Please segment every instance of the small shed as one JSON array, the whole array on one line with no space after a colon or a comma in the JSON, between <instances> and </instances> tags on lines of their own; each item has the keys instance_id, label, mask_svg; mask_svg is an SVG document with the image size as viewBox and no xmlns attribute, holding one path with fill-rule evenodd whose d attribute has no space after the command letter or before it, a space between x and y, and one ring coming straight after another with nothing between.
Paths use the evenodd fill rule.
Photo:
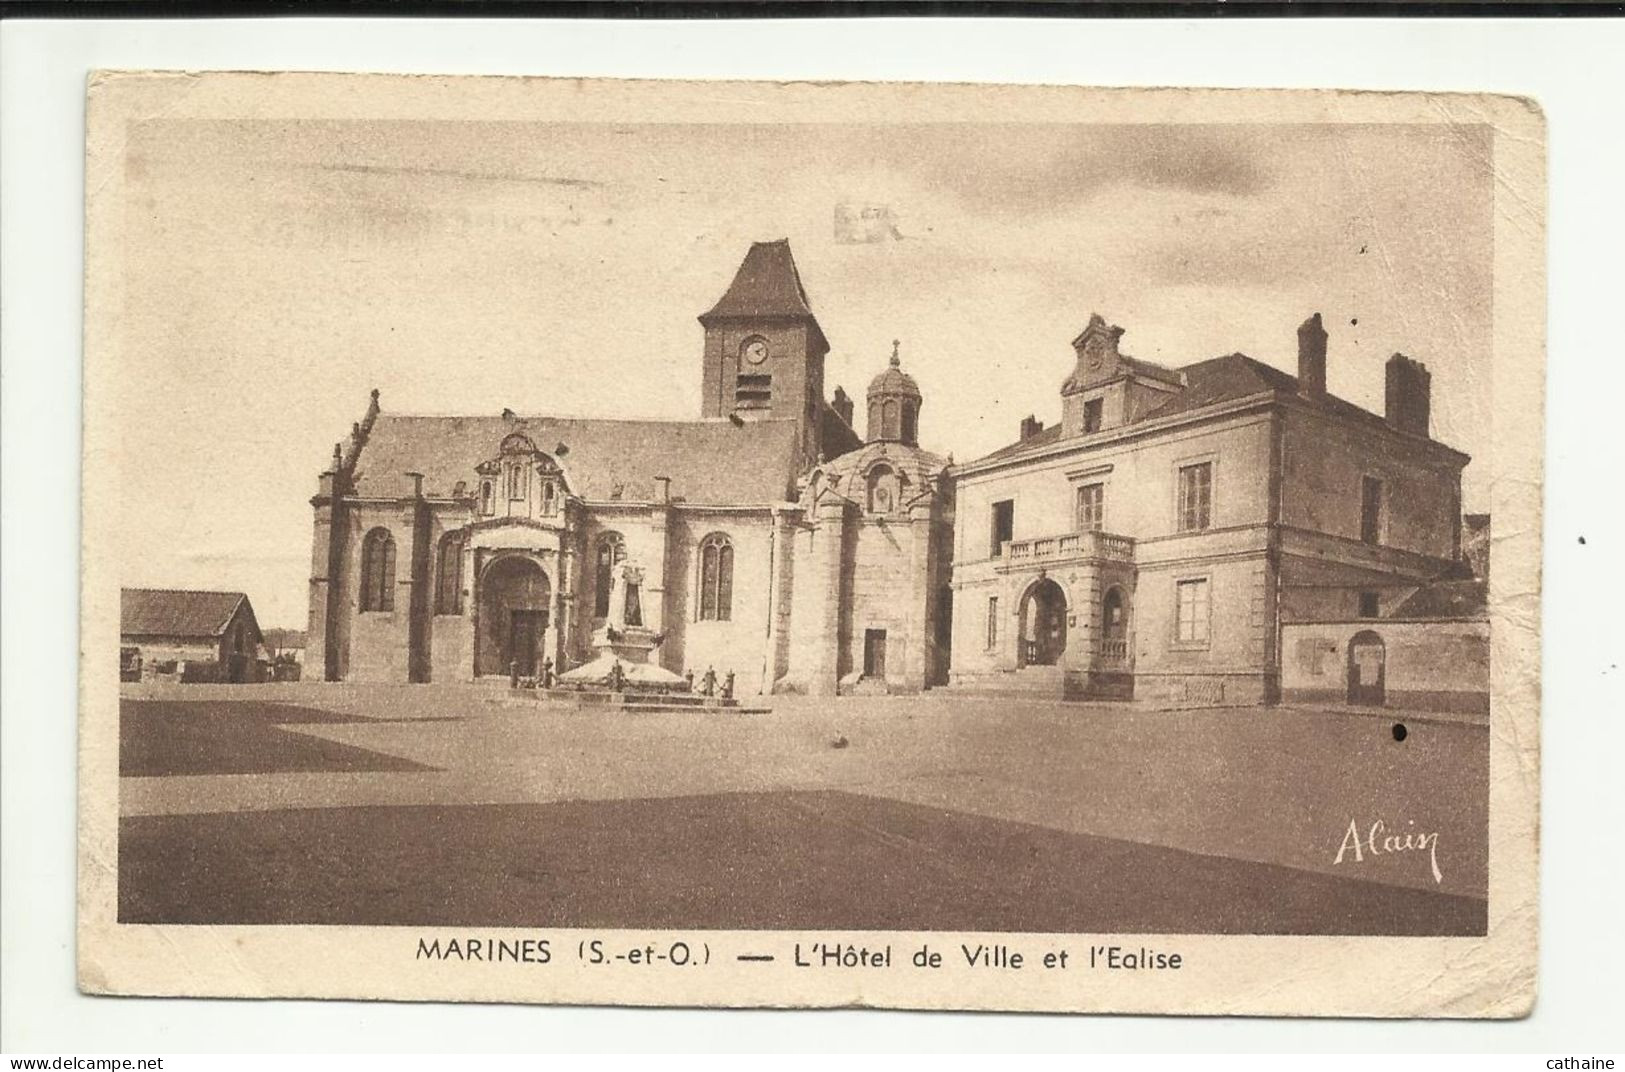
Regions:
<instances>
[{"instance_id":1,"label":"small shed","mask_svg":"<svg viewBox=\"0 0 1625 1072\"><path fill-rule=\"evenodd\" d=\"M124 588L121 601L121 679L193 682L254 682L263 680L263 671L256 656L264 639L245 593L172 589Z\"/></svg>"}]
</instances>

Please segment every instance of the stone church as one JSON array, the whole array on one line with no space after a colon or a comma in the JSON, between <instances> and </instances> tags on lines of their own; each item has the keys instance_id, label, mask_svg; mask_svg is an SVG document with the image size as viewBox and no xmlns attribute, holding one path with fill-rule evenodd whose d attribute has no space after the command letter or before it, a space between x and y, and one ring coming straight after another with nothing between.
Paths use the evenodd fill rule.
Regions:
<instances>
[{"instance_id":1,"label":"stone church","mask_svg":"<svg viewBox=\"0 0 1625 1072\"><path fill-rule=\"evenodd\" d=\"M733 673L738 693L911 691L946 682L953 510L945 460L918 447L922 394L894 352L867 390L862 436L856 429L854 401L838 386L825 398L824 365L830 346L809 303L787 240L753 244L719 302L702 315L701 412L696 420L578 419L536 415L415 416L385 412L377 392L319 480L315 498L307 665L330 681L461 682L566 672L591 662L603 634L636 629L650 637L649 663L671 674Z\"/></svg>"}]
</instances>

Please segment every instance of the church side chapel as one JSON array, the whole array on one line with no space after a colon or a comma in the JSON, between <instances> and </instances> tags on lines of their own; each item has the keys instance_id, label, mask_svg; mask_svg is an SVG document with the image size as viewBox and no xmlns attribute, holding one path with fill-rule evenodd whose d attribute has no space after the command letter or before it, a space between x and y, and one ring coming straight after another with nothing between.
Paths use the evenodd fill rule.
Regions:
<instances>
[{"instance_id":1,"label":"church side chapel","mask_svg":"<svg viewBox=\"0 0 1625 1072\"><path fill-rule=\"evenodd\" d=\"M854 431L854 403L839 386L824 399L824 360L830 349L809 302L787 240L753 244L719 302L699 318L704 332L701 417L693 421L497 416L422 416L387 413L378 391L319 479L314 514L308 645L326 680L369 682L512 681L677 689L721 686L740 694L792 691L818 693L916 690L946 681L949 644L945 631L953 510L942 459L917 446L922 394L901 366L898 347L867 393L866 436Z\"/></svg>"}]
</instances>

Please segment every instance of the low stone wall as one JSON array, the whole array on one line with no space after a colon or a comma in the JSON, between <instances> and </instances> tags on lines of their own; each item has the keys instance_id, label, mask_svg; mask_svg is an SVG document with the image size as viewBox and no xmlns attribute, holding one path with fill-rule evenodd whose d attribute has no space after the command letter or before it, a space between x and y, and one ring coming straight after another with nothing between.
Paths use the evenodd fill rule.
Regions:
<instances>
[{"instance_id":1,"label":"low stone wall","mask_svg":"<svg viewBox=\"0 0 1625 1072\"><path fill-rule=\"evenodd\" d=\"M1357 634L1371 632L1381 639L1383 648L1384 707L1462 713L1487 713L1489 709L1489 623L1484 620L1430 620L1363 619L1350 621L1293 623L1282 626L1283 698L1287 703L1338 704L1348 703L1349 645Z\"/></svg>"}]
</instances>

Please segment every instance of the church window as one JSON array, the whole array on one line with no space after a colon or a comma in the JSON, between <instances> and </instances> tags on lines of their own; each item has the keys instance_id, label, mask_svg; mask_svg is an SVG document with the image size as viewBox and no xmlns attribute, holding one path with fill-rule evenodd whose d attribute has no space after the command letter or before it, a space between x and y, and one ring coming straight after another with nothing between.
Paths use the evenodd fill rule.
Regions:
<instances>
[{"instance_id":1,"label":"church window","mask_svg":"<svg viewBox=\"0 0 1625 1072\"><path fill-rule=\"evenodd\" d=\"M888 399L882 403L882 438L893 439L899 438L899 403L893 399Z\"/></svg>"},{"instance_id":2,"label":"church window","mask_svg":"<svg viewBox=\"0 0 1625 1072\"><path fill-rule=\"evenodd\" d=\"M382 528L374 528L365 538L362 549L360 610L364 612L392 611L395 585L395 543L389 532Z\"/></svg>"},{"instance_id":3,"label":"church window","mask_svg":"<svg viewBox=\"0 0 1625 1072\"><path fill-rule=\"evenodd\" d=\"M541 512L543 516L553 516L557 510L557 492L556 485L550 480L544 480L541 485Z\"/></svg>"},{"instance_id":4,"label":"church window","mask_svg":"<svg viewBox=\"0 0 1625 1072\"><path fill-rule=\"evenodd\" d=\"M917 406L911 403L904 403L902 411L902 441L913 444L917 438Z\"/></svg>"},{"instance_id":5,"label":"church window","mask_svg":"<svg viewBox=\"0 0 1625 1072\"><path fill-rule=\"evenodd\" d=\"M481 515L490 516L495 513L494 501L494 494L493 483L489 480L484 480L481 485Z\"/></svg>"},{"instance_id":6,"label":"church window","mask_svg":"<svg viewBox=\"0 0 1625 1072\"><path fill-rule=\"evenodd\" d=\"M900 484L898 476L890 467L882 464L873 467L867 476L868 508L869 512L882 514L894 512L900 505Z\"/></svg>"},{"instance_id":7,"label":"church window","mask_svg":"<svg viewBox=\"0 0 1625 1072\"><path fill-rule=\"evenodd\" d=\"M738 376L736 384L736 405L741 408L765 408L770 406L772 401L771 374L759 373L757 374L742 374Z\"/></svg>"},{"instance_id":8,"label":"church window","mask_svg":"<svg viewBox=\"0 0 1625 1072\"><path fill-rule=\"evenodd\" d=\"M1104 483L1090 483L1077 488L1077 511L1076 526L1079 531L1102 531L1104 524Z\"/></svg>"},{"instance_id":9,"label":"church window","mask_svg":"<svg viewBox=\"0 0 1625 1072\"><path fill-rule=\"evenodd\" d=\"M459 532L445 534L440 542L437 565L436 614L454 615L462 613L462 558L464 542L463 534Z\"/></svg>"},{"instance_id":10,"label":"church window","mask_svg":"<svg viewBox=\"0 0 1625 1072\"><path fill-rule=\"evenodd\" d=\"M525 465L516 463L507 466L507 497L511 500L523 499L527 492L526 482L528 471Z\"/></svg>"},{"instance_id":11,"label":"church window","mask_svg":"<svg viewBox=\"0 0 1625 1072\"><path fill-rule=\"evenodd\" d=\"M731 620L731 601L733 562L734 552L729 538L721 534L713 534L702 541L700 551L700 620Z\"/></svg>"},{"instance_id":12,"label":"church window","mask_svg":"<svg viewBox=\"0 0 1625 1072\"><path fill-rule=\"evenodd\" d=\"M1180 467L1178 473L1178 530L1184 532L1199 531L1208 529L1211 519L1212 479L1212 465L1209 461Z\"/></svg>"},{"instance_id":13,"label":"church window","mask_svg":"<svg viewBox=\"0 0 1625 1072\"><path fill-rule=\"evenodd\" d=\"M598 618L608 618L613 585L613 567L625 560L626 552L623 537L617 532L606 532L599 537L596 548L594 586L594 615Z\"/></svg>"}]
</instances>

